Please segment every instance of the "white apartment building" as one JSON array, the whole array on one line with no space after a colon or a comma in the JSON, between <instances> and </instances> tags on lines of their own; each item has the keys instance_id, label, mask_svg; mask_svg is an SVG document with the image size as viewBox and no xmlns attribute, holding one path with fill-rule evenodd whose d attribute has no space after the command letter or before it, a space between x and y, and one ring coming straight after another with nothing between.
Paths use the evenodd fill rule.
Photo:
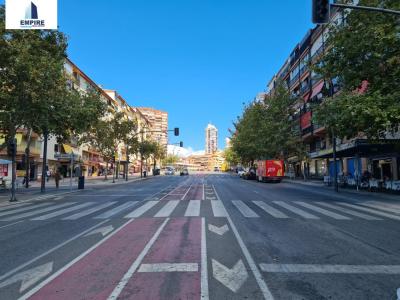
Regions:
<instances>
[{"instance_id":1,"label":"white apartment building","mask_svg":"<svg viewBox=\"0 0 400 300\"><path fill-rule=\"evenodd\" d=\"M206 134L205 143L205 153L207 154L211 154L217 151L218 149L218 130L214 125L210 124L208 124L205 130Z\"/></svg>"}]
</instances>

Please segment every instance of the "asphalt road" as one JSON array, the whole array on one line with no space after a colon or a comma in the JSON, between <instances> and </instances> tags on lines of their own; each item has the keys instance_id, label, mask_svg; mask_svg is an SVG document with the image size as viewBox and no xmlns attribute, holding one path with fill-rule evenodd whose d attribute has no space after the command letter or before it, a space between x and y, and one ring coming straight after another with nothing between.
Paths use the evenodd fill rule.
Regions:
<instances>
[{"instance_id":1,"label":"asphalt road","mask_svg":"<svg viewBox=\"0 0 400 300\"><path fill-rule=\"evenodd\" d=\"M0 299L206 299L397 299L396 291L400 286L400 199L369 194L357 194L344 192L336 195L328 189L287 183L268 184L242 180L235 176L220 174L199 174L184 177L166 176L115 186L100 186L77 192L0 208Z\"/></svg>"}]
</instances>

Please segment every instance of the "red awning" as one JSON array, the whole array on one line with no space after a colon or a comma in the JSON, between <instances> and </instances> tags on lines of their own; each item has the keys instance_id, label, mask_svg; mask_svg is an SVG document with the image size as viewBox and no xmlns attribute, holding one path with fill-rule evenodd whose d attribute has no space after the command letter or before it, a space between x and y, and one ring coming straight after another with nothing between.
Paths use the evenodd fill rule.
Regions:
<instances>
[{"instance_id":1,"label":"red awning","mask_svg":"<svg viewBox=\"0 0 400 300\"><path fill-rule=\"evenodd\" d=\"M300 121L301 129L304 129L310 126L311 126L311 111L309 111L302 115Z\"/></svg>"},{"instance_id":2,"label":"red awning","mask_svg":"<svg viewBox=\"0 0 400 300\"><path fill-rule=\"evenodd\" d=\"M313 88L312 93L310 99L314 97L321 92L322 89L324 85L324 81L321 81L318 85Z\"/></svg>"}]
</instances>

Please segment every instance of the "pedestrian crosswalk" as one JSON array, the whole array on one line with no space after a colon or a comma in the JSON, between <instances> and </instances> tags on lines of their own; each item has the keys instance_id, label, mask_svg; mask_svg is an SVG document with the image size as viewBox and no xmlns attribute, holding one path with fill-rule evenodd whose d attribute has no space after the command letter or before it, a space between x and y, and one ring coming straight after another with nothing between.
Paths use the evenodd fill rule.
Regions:
<instances>
[{"instance_id":1,"label":"pedestrian crosswalk","mask_svg":"<svg viewBox=\"0 0 400 300\"><path fill-rule=\"evenodd\" d=\"M367 221L400 220L400 205L381 205L374 203L355 203L332 201L266 201L256 200L252 201L236 200L229 201L213 200L162 200L157 200L117 202L119 201L83 202L70 202L60 203L55 201L37 204L31 203L22 206L8 207L0 210L0 222L22 221L26 220L35 221L44 221L58 219L65 221L73 221L85 218L101 219L116 218L139 218L194 217L227 217L229 212L234 218L242 217L256 220L260 219L271 218L279 220L302 219L318 221L328 219L339 221L363 220Z\"/></svg>"}]
</instances>

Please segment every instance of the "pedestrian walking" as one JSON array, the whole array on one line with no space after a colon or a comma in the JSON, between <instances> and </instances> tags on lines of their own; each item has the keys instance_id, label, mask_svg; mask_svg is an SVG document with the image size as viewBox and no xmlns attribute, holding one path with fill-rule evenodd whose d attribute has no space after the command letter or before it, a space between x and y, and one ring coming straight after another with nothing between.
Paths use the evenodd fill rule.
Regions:
<instances>
[{"instance_id":1,"label":"pedestrian walking","mask_svg":"<svg viewBox=\"0 0 400 300\"><path fill-rule=\"evenodd\" d=\"M61 177L59 172L57 169L54 175L55 182L56 184L56 188L59 188L59 182Z\"/></svg>"},{"instance_id":2,"label":"pedestrian walking","mask_svg":"<svg viewBox=\"0 0 400 300\"><path fill-rule=\"evenodd\" d=\"M51 175L50 169L49 171L48 169L46 173L47 181L48 182L49 182Z\"/></svg>"}]
</instances>

